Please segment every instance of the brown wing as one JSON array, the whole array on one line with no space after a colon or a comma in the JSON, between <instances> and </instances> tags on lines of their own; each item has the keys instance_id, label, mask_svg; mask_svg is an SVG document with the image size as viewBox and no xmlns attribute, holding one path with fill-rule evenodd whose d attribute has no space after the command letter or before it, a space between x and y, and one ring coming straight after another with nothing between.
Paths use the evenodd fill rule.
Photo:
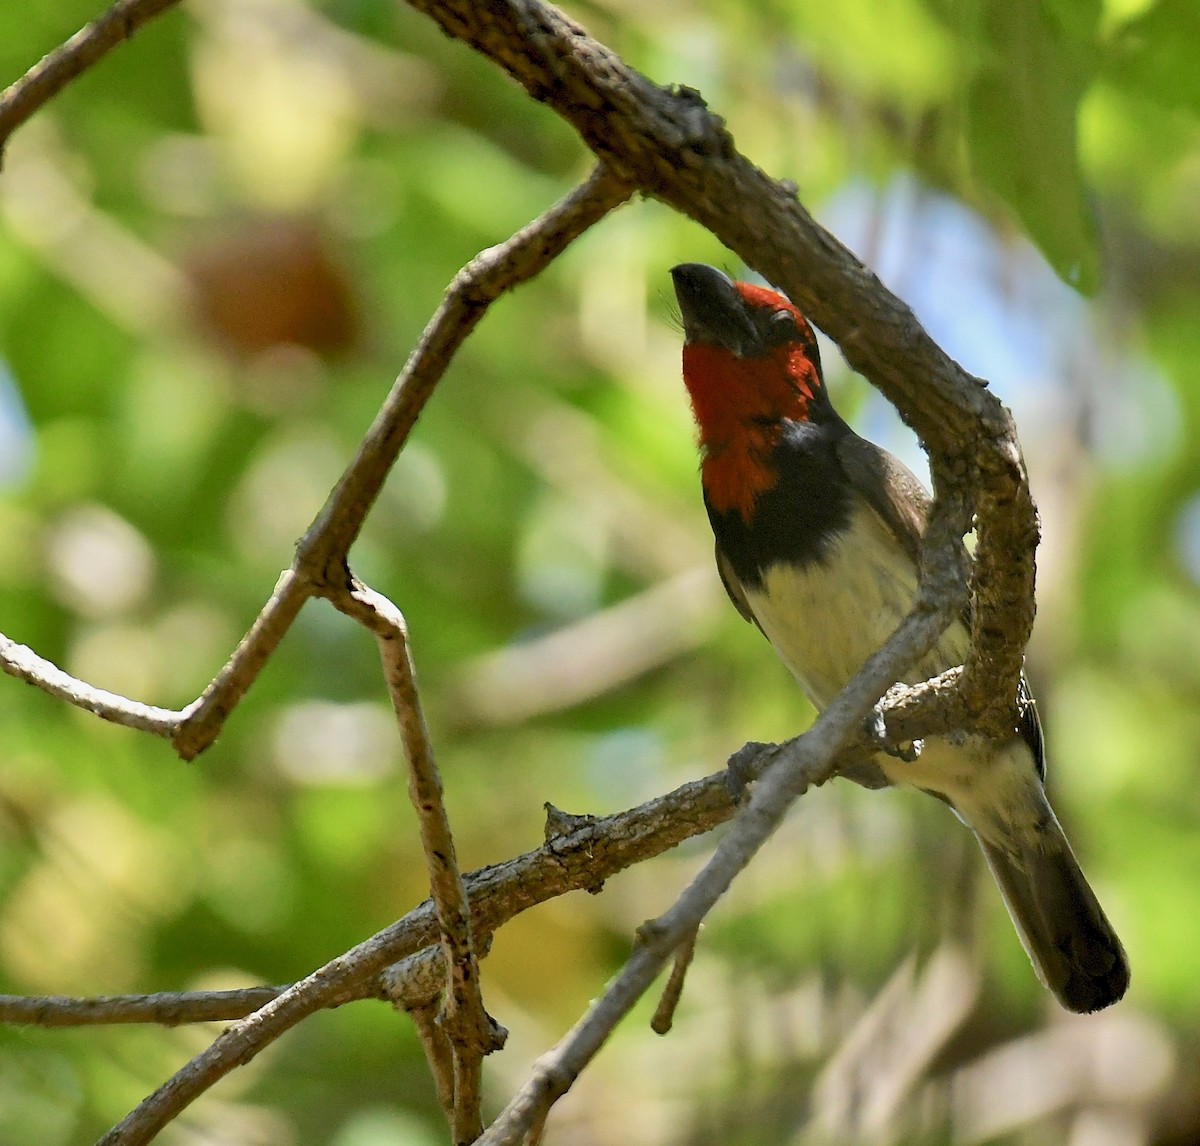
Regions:
<instances>
[{"instance_id":1,"label":"brown wing","mask_svg":"<svg viewBox=\"0 0 1200 1146\"><path fill-rule=\"evenodd\" d=\"M931 498L917 477L893 455L853 433L847 433L837 444L838 458L849 481L881 518L915 563L919 563L919 550L931 504Z\"/></svg>"},{"instance_id":2,"label":"brown wing","mask_svg":"<svg viewBox=\"0 0 1200 1146\"><path fill-rule=\"evenodd\" d=\"M715 547L715 555L717 568L723 585L731 601L745 621L758 624L751 610L741 585L728 559L723 552L718 541Z\"/></svg>"}]
</instances>

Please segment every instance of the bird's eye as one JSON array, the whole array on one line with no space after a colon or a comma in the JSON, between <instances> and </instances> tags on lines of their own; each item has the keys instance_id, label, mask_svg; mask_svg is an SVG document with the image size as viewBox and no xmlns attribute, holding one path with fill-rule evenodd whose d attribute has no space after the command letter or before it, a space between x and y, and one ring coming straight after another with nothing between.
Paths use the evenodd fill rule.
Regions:
<instances>
[{"instance_id":1,"label":"bird's eye","mask_svg":"<svg viewBox=\"0 0 1200 1146\"><path fill-rule=\"evenodd\" d=\"M795 339L799 333L794 316L789 311L780 310L772 313L767 324L766 331L768 339L773 343L781 343Z\"/></svg>"}]
</instances>

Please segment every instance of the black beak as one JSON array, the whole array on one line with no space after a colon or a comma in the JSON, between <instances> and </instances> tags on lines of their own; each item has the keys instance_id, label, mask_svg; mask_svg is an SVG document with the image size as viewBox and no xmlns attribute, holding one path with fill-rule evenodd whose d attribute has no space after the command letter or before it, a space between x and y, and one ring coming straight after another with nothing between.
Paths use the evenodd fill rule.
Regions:
<instances>
[{"instance_id":1,"label":"black beak","mask_svg":"<svg viewBox=\"0 0 1200 1146\"><path fill-rule=\"evenodd\" d=\"M672 268L671 273L681 313L687 343L705 343L723 347L739 357L752 357L761 347L761 336L749 316L744 303L730 278L714 267L697 263L685 263Z\"/></svg>"}]
</instances>

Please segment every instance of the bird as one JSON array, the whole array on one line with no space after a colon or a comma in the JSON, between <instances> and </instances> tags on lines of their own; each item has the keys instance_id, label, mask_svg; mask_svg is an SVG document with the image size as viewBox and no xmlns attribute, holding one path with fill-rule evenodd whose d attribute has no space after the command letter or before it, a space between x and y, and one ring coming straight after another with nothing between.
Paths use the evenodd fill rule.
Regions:
<instances>
[{"instance_id":1,"label":"bird","mask_svg":"<svg viewBox=\"0 0 1200 1146\"><path fill-rule=\"evenodd\" d=\"M789 298L767 287L735 280L708 264L684 263L671 270L683 331L682 372L698 432L703 499L715 538L716 566L729 597L744 619L757 625L818 712L828 706L868 658L886 642L909 611L917 590L919 549L932 501L919 479L893 455L857 434L836 412L826 390L814 331ZM1089 1014L1122 998L1131 976L1124 950L1080 867L1046 796L1044 738L1036 707L1023 674L1011 734L996 739L971 730L923 740L919 754L901 745L876 754L867 786L911 785L946 802L975 836L1039 979L1068 1011ZM969 614L955 620L901 683L917 683L963 663L969 647Z\"/></svg>"}]
</instances>

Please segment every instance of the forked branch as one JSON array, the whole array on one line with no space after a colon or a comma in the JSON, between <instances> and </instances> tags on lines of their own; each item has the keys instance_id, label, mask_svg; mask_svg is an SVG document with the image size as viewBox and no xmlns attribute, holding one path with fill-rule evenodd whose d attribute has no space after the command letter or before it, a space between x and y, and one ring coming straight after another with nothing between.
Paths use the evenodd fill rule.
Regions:
<instances>
[{"instance_id":1,"label":"forked branch","mask_svg":"<svg viewBox=\"0 0 1200 1146\"><path fill-rule=\"evenodd\" d=\"M138 1146L149 1141L177 1114L238 1065L243 1065L313 1012L362 998L387 996L410 1009L432 1000L445 982L445 967L440 956L431 959L428 949L439 941L437 914L429 900L397 922L290 987L251 1016L229 1027L210 1045L144 1101L103 1139L105 1146ZM594 890L619 871L660 854L730 818L735 810L723 772L689 783L626 812L602 818L581 818L533 852L465 876L466 895L471 907L471 928L477 944L522 911L572 890Z\"/></svg>"},{"instance_id":2,"label":"forked branch","mask_svg":"<svg viewBox=\"0 0 1200 1146\"><path fill-rule=\"evenodd\" d=\"M985 385L949 357L922 327L909 307L803 208L793 186L772 179L739 152L723 122L693 89L660 87L632 68L563 13L540 0L498 0L483 6L471 0L408 0L447 32L485 55L571 124L591 150L619 175L695 220L779 288L837 342L848 362L889 398L928 449L937 493L954 492L976 518L977 534L972 642L961 691L974 728L1004 736L1011 730L1021 667L1034 616L1034 554L1039 528L1012 417Z\"/></svg>"},{"instance_id":3,"label":"forked branch","mask_svg":"<svg viewBox=\"0 0 1200 1146\"><path fill-rule=\"evenodd\" d=\"M599 165L586 181L538 219L502 243L477 255L454 279L355 455L318 516L300 542L290 575L286 574L271 603L222 671L176 729L173 743L182 757L191 760L214 741L232 709L245 694L305 599L327 588L346 589L349 585L346 556L402 447L456 352L495 300L548 266L572 241L629 197L633 188ZM280 626L266 624L263 619L272 608L287 622Z\"/></svg>"},{"instance_id":4,"label":"forked branch","mask_svg":"<svg viewBox=\"0 0 1200 1146\"><path fill-rule=\"evenodd\" d=\"M111 722L169 737L182 759L191 760L214 742L230 715L258 677L308 599L328 587L347 588L346 556L405 441L457 350L496 298L540 273L576 238L628 198L633 189L599 165L588 179L547 212L503 243L482 252L458 273L345 473L299 544L292 567L282 574L271 596L223 668L196 701L181 711L165 709L113 694L74 677L26 647L0 634L0 670Z\"/></svg>"}]
</instances>

